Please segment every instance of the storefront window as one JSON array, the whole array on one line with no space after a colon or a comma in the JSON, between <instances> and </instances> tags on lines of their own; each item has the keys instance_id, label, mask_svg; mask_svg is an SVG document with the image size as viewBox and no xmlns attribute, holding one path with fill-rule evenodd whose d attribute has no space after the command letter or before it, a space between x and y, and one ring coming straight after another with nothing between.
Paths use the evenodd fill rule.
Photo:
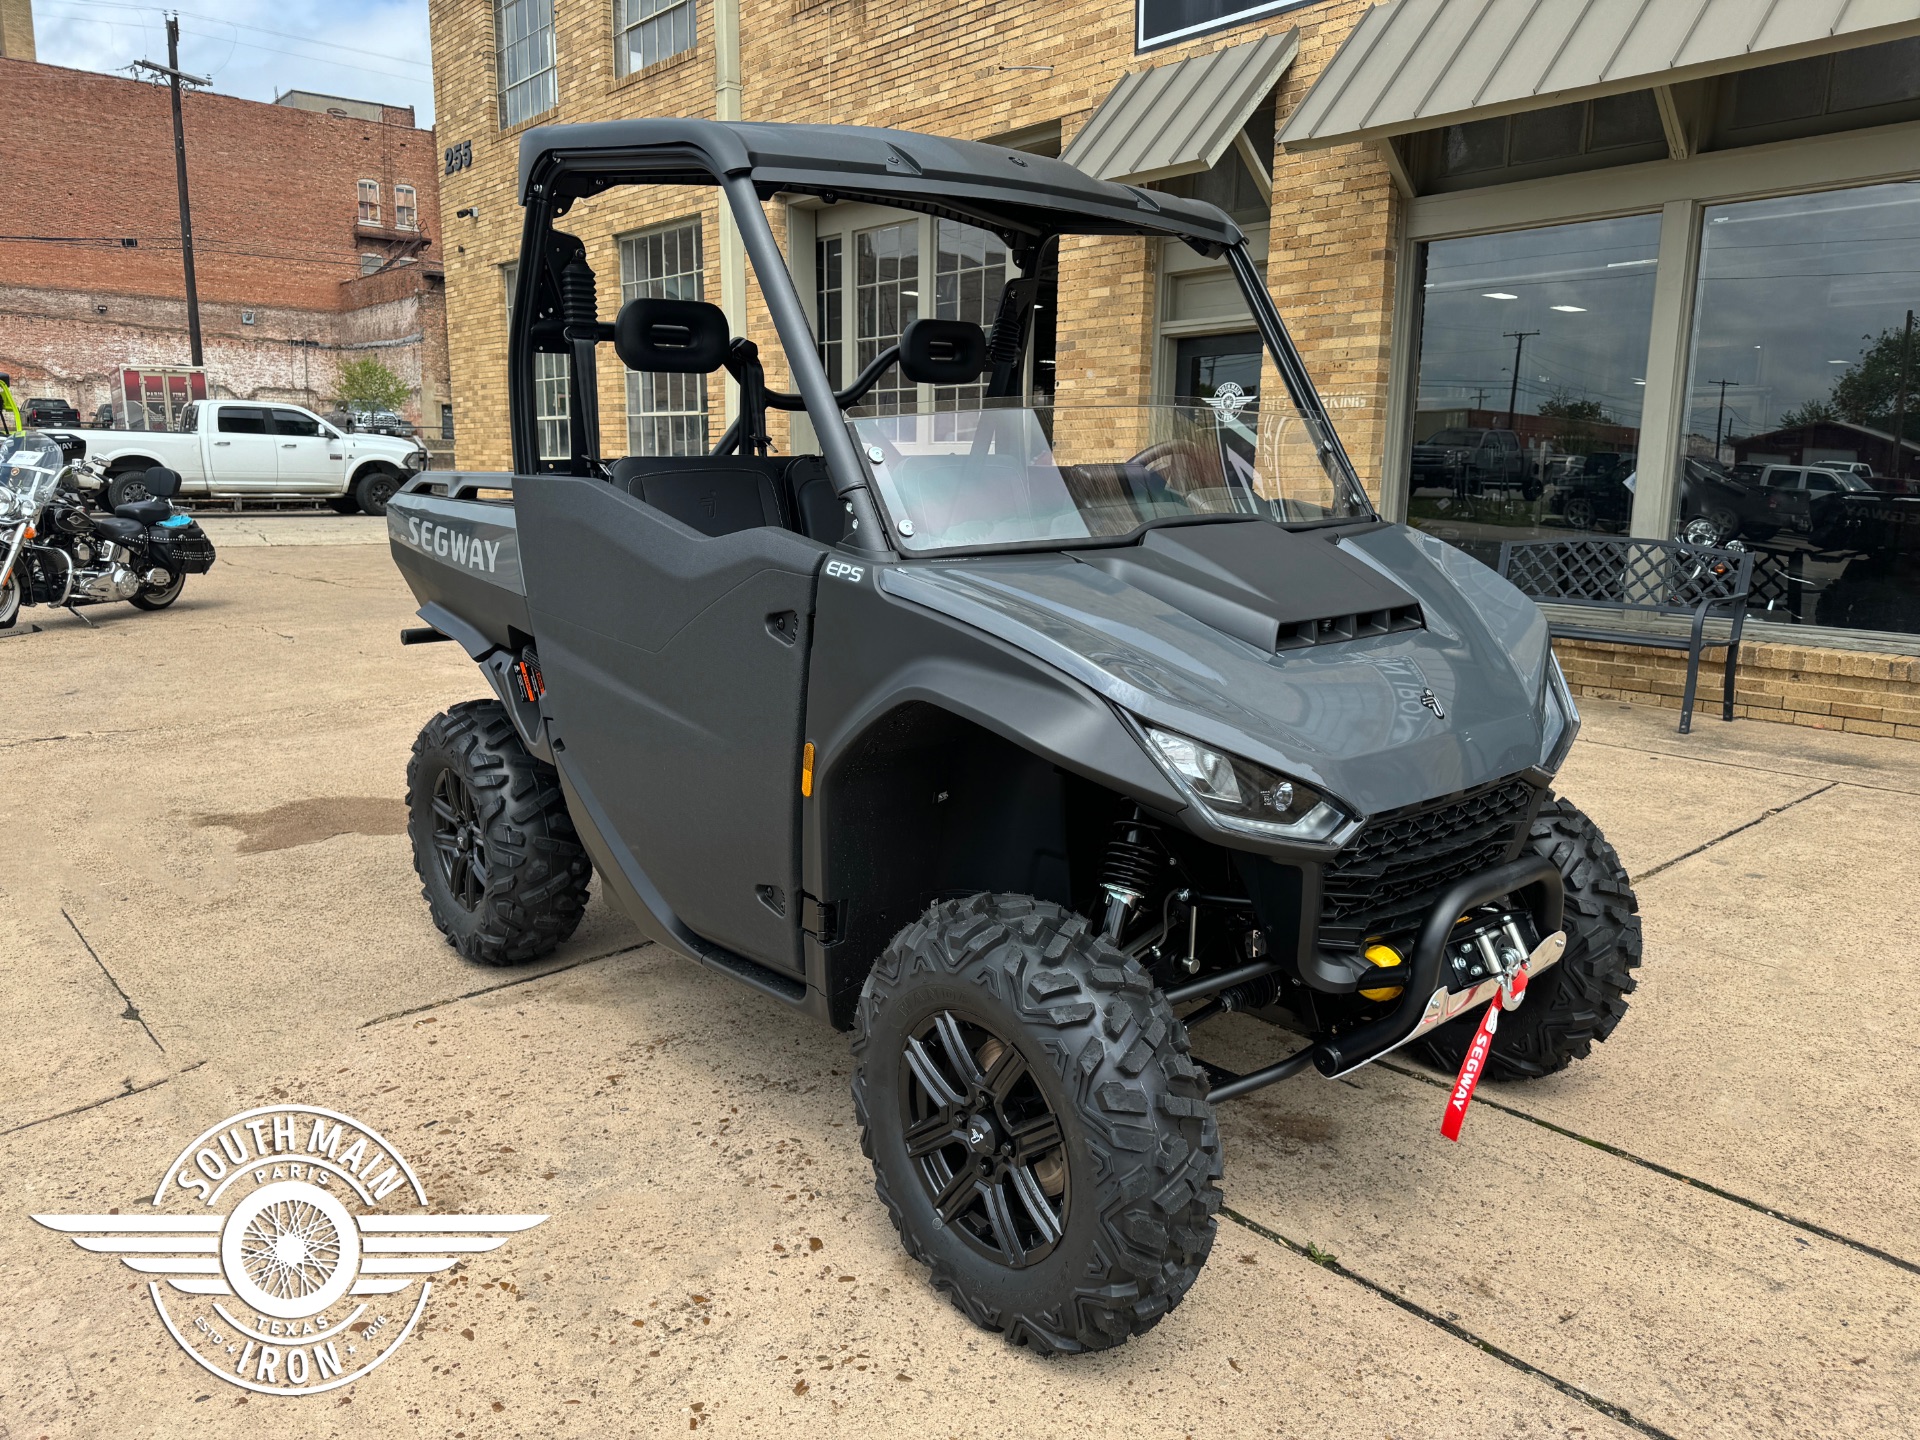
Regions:
<instances>
[{"instance_id":1,"label":"storefront window","mask_svg":"<svg viewBox=\"0 0 1920 1440\"><path fill-rule=\"evenodd\" d=\"M1920 303L1920 181L1708 207L1705 212L1680 503L1719 532L1760 552L1755 587L1769 618L1826 626L1920 633L1920 335L1913 334Z\"/></svg>"},{"instance_id":2,"label":"storefront window","mask_svg":"<svg viewBox=\"0 0 1920 1440\"><path fill-rule=\"evenodd\" d=\"M1631 516L1657 262L1659 219L1648 215L1433 242L1425 247L1424 306L1410 482L1409 522L1495 565L1501 541L1580 533L1627 533Z\"/></svg>"}]
</instances>

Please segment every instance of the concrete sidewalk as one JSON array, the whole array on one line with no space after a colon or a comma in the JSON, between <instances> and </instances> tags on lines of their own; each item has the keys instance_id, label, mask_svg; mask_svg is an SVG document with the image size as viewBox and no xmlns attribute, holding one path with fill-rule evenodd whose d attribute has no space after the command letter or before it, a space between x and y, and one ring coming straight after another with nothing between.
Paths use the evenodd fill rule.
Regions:
<instances>
[{"instance_id":1,"label":"concrete sidewalk","mask_svg":"<svg viewBox=\"0 0 1920 1440\"><path fill-rule=\"evenodd\" d=\"M1629 1017L1591 1059L1534 1086L1486 1086L1458 1146L1437 1136L1445 1079L1396 1059L1335 1084L1307 1076L1223 1107L1227 1206L1212 1259L1184 1305L1140 1342L1092 1359L1042 1362L968 1326L901 1253L851 1123L846 1039L638 939L601 899L561 952L524 970L467 966L434 933L409 863L400 791L409 745L426 717L483 686L456 646L399 647L413 606L382 545L242 544L224 537L221 562L166 615L107 606L0 646L10 725L0 736L0 791L14 798L0 875L0 1246L10 1306L0 1361L0 1435L622 1435L691 1430L742 1435L1909 1436L1920 1408L1920 1121L1907 1097L1920 1077L1906 991L1919 970L1920 890L1913 882L1920 753L1910 744L1703 718L1682 738L1666 713L1593 705L1561 787L1601 821L1635 875L1647 931L1647 960ZM414 1162L435 1209L547 1214L552 1218L437 1285L420 1328L384 1368L339 1393L292 1401L244 1394L200 1371L165 1333L135 1277L29 1221L30 1212L134 1211L186 1140L228 1115L285 1098L342 1111L386 1131ZM1237 1069L1277 1053L1274 1032L1238 1017L1201 1032L1201 1053ZM291 517L259 527L380 524Z\"/></svg>"}]
</instances>

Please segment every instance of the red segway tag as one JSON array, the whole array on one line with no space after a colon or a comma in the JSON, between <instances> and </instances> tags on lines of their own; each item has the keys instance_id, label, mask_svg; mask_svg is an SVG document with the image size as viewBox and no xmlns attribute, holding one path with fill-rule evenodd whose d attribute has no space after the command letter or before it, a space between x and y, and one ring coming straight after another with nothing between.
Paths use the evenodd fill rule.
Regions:
<instances>
[{"instance_id":1,"label":"red segway tag","mask_svg":"<svg viewBox=\"0 0 1920 1440\"><path fill-rule=\"evenodd\" d=\"M1473 1040L1463 1061L1443 1117L1441 1132L1450 1141L1457 1141L1466 1113L1485 1067L1503 1006L1503 995L1496 995L1487 1006ZM1526 973L1523 967L1513 975L1509 987L1516 1003L1526 990Z\"/></svg>"}]
</instances>

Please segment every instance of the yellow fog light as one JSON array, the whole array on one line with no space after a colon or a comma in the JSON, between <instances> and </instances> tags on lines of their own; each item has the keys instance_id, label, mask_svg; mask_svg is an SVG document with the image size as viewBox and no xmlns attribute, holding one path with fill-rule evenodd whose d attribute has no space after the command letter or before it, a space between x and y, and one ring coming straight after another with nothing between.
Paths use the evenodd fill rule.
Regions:
<instances>
[{"instance_id":1,"label":"yellow fog light","mask_svg":"<svg viewBox=\"0 0 1920 1440\"><path fill-rule=\"evenodd\" d=\"M1364 958L1378 968L1397 968L1405 962L1399 952L1386 944L1372 944L1364 952ZM1404 987L1395 985L1371 989L1361 989L1358 993L1365 998L1379 1003L1394 999L1402 995Z\"/></svg>"}]
</instances>

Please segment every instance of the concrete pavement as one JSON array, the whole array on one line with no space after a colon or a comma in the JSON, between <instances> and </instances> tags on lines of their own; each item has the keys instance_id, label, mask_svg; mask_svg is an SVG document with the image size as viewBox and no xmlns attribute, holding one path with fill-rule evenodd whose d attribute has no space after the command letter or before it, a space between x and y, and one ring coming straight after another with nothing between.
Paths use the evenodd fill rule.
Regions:
<instances>
[{"instance_id":1,"label":"concrete pavement","mask_svg":"<svg viewBox=\"0 0 1920 1440\"><path fill-rule=\"evenodd\" d=\"M1043 1362L970 1328L903 1255L878 1203L850 1116L845 1038L647 945L596 896L577 936L540 965L499 972L465 964L433 932L408 861L400 797L407 747L428 715L483 688L454 646L398 647L412 603L370 522L269 516L163 616L113 606L0 644L0 780L10 841L0 859L0 1266L8 1308L0 1354L0 1435L630 1435L666 1429L754 1435L1908 1435L1920 1410L1920 1124L1906 1098L1917 1076L1909 1003L1920 908L1911 877L1920 752L1909 744L1705 719L1685 738L1664 713L1594 706L1561 787L1601 821L1635 874L1648 935L1642 985L1616 1038L1564 1074L1531 1086L1487 1086L1458 1146L1437 1137L1443 1082L1408 1061L1377 1065L1338 1085L1307 1076L1222 1108L1228 1207L1212 1259L1185 1304L1142 1341L1093 1359ZM134 1277L28 1221L29 1212L133 1210L187 1139L234 1112L288 1098L343 1111L387 1132L420 1172L434 1209L548 1213L553 1218L437 1285L421 1327L386 1366L340 1393L293 1400L246 1395L207 1376L164 1333ZM1201 1053L1241 1069L1285 1042L1258 1023L1233 1018L1201 1033Z\"/></svg>"}]
</instances>

